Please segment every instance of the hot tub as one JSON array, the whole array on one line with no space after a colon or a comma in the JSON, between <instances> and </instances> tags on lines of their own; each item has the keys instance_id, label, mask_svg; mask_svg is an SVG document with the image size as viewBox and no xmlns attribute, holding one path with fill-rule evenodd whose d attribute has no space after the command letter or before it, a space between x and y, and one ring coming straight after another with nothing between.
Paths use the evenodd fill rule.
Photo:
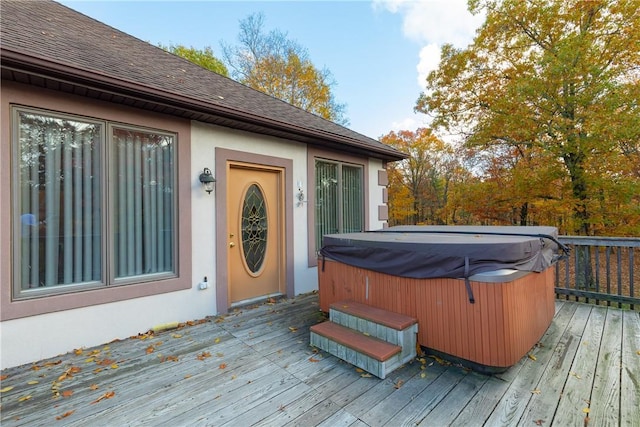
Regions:
<instances>
[{"instance_id":1,"label":"hot tub","mask_svg":"<svg viewBox=\"0 0 640 427\"><path fill-rule=\"evenodd\" d=\"M418 342L428 351L446 356L483 372L500 372L515 364L535 345L550 325L555 312L554 265L561 247L557 240L557 229L550 227L401 226L373 232L325 235L318 265L320 308L327 312L331 303L343 300L352 300L417 318L419 323Z\"/></svg>"}]
</instances>

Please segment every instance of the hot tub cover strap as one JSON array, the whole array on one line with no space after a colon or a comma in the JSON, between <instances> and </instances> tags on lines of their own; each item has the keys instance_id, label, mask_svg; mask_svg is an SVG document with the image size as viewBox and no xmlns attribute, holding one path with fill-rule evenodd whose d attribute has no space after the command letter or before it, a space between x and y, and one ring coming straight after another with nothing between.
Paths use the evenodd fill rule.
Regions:
<instances>
[{"instance_id":1,"label":"hot tub cover strap","mask_svg":"<svg viewBox=\"0 0 640 427\"><path fill-rule=\"evenodd\" d=\"M469 301L472 305L475 303L475 299L473 293L469 279L469 258L465 256L465 277L464 275L466 289L468 294Z\"/></svg>"}]
</instances>

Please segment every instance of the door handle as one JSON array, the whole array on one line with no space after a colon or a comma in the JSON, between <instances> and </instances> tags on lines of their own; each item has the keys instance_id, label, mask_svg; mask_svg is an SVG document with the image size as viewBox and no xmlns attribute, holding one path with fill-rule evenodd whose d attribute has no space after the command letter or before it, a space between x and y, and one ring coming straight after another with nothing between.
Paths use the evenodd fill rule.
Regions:
<instances>
[{"instance_id":1,"label":"door handle","mask_svg":"<svg viewBox=\"0 0 640 427\"><path fill-rule=\"evenodd\" d=\"M229 247L235 247L235 243L234 242L230 242L229 245Z\"/></svg>"}]
</instances>

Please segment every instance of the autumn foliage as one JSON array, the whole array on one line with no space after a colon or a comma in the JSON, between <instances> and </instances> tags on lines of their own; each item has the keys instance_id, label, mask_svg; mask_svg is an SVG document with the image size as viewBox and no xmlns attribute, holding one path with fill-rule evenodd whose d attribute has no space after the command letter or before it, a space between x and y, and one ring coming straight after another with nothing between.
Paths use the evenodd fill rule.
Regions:
<instances>
[{"instance_id":1,"label":"autumn foliage","mask_svg":"<svg viewBox=\"0 0 640 427\"><path fill-rule=\"evenodd\" d=\"M427 89L418 100L415 110L432 115L433 134L427 130L391 133L381 140L408 153L412 157L390 168L390 223L556 225L562 234L640 236L640 58L640 9L634 1L572 1L560 0L541 2L471 0L470 11L486 13L486 21L478 31L472 44L462 50L446 44L442 49L440 66L427 77ZM433 135L442 132L454 136L447 145Z\"/></svg>"}]
</instances>

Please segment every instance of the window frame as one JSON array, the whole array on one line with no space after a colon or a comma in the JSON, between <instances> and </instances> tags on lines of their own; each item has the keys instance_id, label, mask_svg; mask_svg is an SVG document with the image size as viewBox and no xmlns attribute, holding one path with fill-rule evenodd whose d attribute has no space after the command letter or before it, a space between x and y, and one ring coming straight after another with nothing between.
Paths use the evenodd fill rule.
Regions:
<instances>
[{"instance_id":1,"label":"window frame","mask_svg":"<svg viewBox=\"0 0 640 427\"><path fill-rule=\"evenodd\" d=\"M345 167L356 169L360 171L361 185L362 190L359 202L361 206L360 212L361 216L362 232L365 228L364 201L364 166L348 162L332 160L316 157L314 161L314 176L316 176L318 163L336 165L336 173L337 177L336 188L337 197L336 206L336 213L338 214L336 220L337 233L345 233L345 206L344 181L344 175L343 171ZM319 252L319 243L316 235L316 240L315 251ZM314 215L314 234L317 227L317 219ZM317 183L314 179L314 192L317 191ZM318 201L314 199L314 210Z\"/></svg>"},{"instance_id":2,"label":"window frame","mask_svg":"<svg viewBox=\"0 0 640 427\"><path fill-rule=\"evenodd\" d=\"M346 153L341 153L309 146L307 153L307 180L308 184L307 199L307 227L308 231L307 248L308 267L316 267L318 264L318 257L316 249L316 242L317 238L315 230L316 179L315 178L316 173L315 168L316 160L339 163L362 168L363 190L362 200L363 206L363 224L364 230L369 230L370 224L369 169L369 158L358 156Z\"/></svg>"},{"instance_id":3,"label":"window frame","mask_svg":"<svg viewBox=\"0 0 640 427\"><path fill-rule=\"evenodd\" d=\"M100 174L98 178L101 191L99 198L101 214L99 228L102 236L100 243L102 257L101 262L100 278L96 281L65 284L60 284L29 289L22 289L21 280L22 244L21 239L15 238L12 247L13 271L12 300L19 301L78 292L79 291L135 284L178 277L177 268L179 264L179 252L177 246L177 197L174 196L172 209L174 237L171 250L173 254L173 272L150 273L124 277L117 277L115 270L115 226L117 185L105 185L116 180L116 165L114 159L114 129L119 129L168 137L173 138L174 149L177 153L178 136L175 132L87 117L75 114L62 113L40 108L17 106L13 105L11 109L12 126L11 143L13 165L12 170L12 191L14 195L14 201L11 211L14 236L19 236L21 232L20 214L21 210L19 156L20 150L20 112L37 116L63 120L75 121L99 126L100 130L99 165L92 165L99 168ZM177 189L177 169L172 172L172 188Z\"/></svg>"},{"instance_id":4,"label":"window frame","mask_svg":"<svg viewBox=\"0 0 640 427\"><path fill-rule=\"evenodd\" d=\"M193 182L191 174L191 120L134 107L86 97L3 80L0 113L3 125L0 129L1 140L6 142L0 145L0 162L8 166L0 169L0 210L0 321L4 321L94 306L188 290L192 288L192 226L191 221ZM12 107L17 107L98 120L130 125L147 129L161 129L176 134L178 143L175 164L175 177L177 183L175 203L179 209L174 231L179 258L174 266L176 277L160 279L149 277L149 281L132 283L126 286L102 286L89 289L77 289L72 292L27 299L14 300L13 295L14 255L12 242L14 238L13 207L15 200L13 185L13 136Z\"/></svg>"}]
</instances>

